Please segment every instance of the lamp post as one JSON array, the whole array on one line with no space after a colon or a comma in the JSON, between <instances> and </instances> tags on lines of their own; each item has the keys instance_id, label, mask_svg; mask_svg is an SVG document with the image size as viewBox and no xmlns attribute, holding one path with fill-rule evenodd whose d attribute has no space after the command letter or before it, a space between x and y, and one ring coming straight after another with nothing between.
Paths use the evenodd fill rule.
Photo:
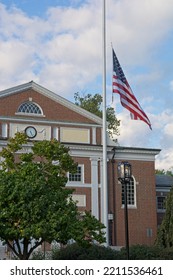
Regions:
<instances>
[{"instance_id":1,"label":"lamp post","mask_svg":"<svg viewBox=\"0 0 173 280\"><path fill-rule=\"evenodd\" d=\"M114 219L112 211L111 210L109 214L108 212L109 229L109 245L112 246L112 232L113 228L112 230L113 223L113 219Z\"/></svg>"},{"instance_id":2,"label":"lamp post","mask_svg":"<svg viewBox=\"0 0 173 280\"><path fill-rule=\"evenodd\" d=\"M127 184L131 182L130 181L132 174L131 168L131 164L127 162L119 162L118 165L118 179L121 183L124 188L124 213L125 231L125 237L126 245L127 259L129 259L129 237L128 220L128 211L127 190Z\"/></svg>"}]
</instances>

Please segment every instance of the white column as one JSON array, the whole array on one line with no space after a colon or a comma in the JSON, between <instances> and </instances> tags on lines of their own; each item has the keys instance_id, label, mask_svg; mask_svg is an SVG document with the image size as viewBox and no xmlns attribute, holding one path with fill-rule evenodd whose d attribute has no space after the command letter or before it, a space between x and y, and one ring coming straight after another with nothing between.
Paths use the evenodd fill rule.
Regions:
<instances>
[{"instance_id":1,"label":"white column","mask_svg":"<svg viewBox=\"0 0 173 280\"><path fill-rule=\"evenodd\" d=\"M8 132L8 124L6 123L2 123L2 137L6 138L8 135L7 136Z\"/></svg>"},{"instance_id":2,"label":"white column","mask_svg":"<svg viewBox=\"0 0 173 280\"><path fill-rule=\"evenodd\" d=\"M53 138L56 138L54 139L59 140L59 128L58 127L54 127L53 130Z\"/></svg>"},{"instance_id":3,"label":"white column","mask_svg":"<svg viewBox=\"0 0 173 280\"><path fill-rule=\"evenodd\" d=\"M92 127L92 144L96 145L96 127Z\"/></svg>"},{"instance_id":4,"label":"white column","mask_svg":"<svg viewBox=\"0 0 173 280\"><path fill-rule=\"evenodd\" d=\"M100 191L101 195L100 196L101 212L101 221L104 225L104 213L103 215L104 209L104 205L103 190L103 160L101 157L100 162Z\"/></svg>"},{"instance_id":5,"label":"white column","mask_svg":"<svg viewBox=\"0 0 173 280\"><path fill-rule=\"evenodd\" d=\"M99 212L98 195L98 158L90 158L91 162L91 187L92 185L91 194L91 201L92 213L98 220L99 218Z\"/></svg>"}]
</instances>

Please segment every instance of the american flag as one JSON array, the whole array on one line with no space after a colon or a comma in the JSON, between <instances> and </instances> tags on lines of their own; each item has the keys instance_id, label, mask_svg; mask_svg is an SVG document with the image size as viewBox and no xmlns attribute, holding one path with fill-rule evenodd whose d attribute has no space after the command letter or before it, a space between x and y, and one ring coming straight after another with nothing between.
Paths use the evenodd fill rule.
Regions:
<instances>
[{"instance_id":1,"label":"american flag","mask_svg":"<svg viewBox=\"0 0 173 280\"><path fill-rule=\"evenodd\" d=\"M132 91L124 74L120 64L114 51L114 49L112 49L113 53L113 93L118 93L120 96L121 105L130 111L131 118L135 120L141 120L148 124L151 130L151 125L150 121L137 100Z\"/></svg>"}]
</instances>

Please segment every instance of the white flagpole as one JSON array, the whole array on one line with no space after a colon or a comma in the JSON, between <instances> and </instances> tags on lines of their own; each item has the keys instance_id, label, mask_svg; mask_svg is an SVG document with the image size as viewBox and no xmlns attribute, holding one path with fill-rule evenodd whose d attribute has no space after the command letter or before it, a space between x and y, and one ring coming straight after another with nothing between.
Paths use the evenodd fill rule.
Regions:
<instances>
[{"instance_id":1,"label":"white flagpole","mask_svg":"<svg viewBox=\"0 0 173 280\"><path fill-rule=\"evenodd\" d=\"M106 7L105 0L103 0L103 12L102 10L103 16L103 20L102 24L103 32L102 37L103 35L102 41L103 45L101 46L103 47L102 52L103 52L102 56L103 61L102 76L102 87L103 103L102 101L103 106L102 111L103 109L103 128L102 132L103 148L103 177L101 193L101 197L102 201L101 206L101 213L102 223L106 226L105 230L106 244L104 245L108 246L109 243L108 238L108 201L107 172L107 130L106 109Z\"/></svg>"}]
</instances>

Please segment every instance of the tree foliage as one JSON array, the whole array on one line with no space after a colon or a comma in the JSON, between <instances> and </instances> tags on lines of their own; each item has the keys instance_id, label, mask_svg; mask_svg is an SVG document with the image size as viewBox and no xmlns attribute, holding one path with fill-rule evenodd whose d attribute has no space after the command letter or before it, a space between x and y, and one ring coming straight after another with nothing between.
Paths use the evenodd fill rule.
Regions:
<instances>
[{"instance_id":1,"label":"tree foliage","mask_svg":"<svg viewBox=\"0 0 173 280\"><path fill-rule=\"evenodd\" d=\"M166 175L173 176L173 174L171 170L167 170L163 169L159 170L161 169L156 169L155 172L155 174L164 175Z\"/></svg>"},{"instance_id":2,"label":"tree foliage","mask_svg":"<svg viewBox=\"0 0 173 280\"><path fill-rule=\"evenodd\" d=\"M102 107L101 109L102 101L102 96L99 94L91 95L93 94L88 94L82 97L80 96L78 92L74 94L75 104L88 111L96 115L101 118L102 118ZM114 108L110 107L109 106L106 110L107 119L108 125L108 131L110 135L110 136L114 137L115 135L119 135L119 131L120 121L119 119L118 121L115 115L115 111Z\"/></svg>"},{"instance_id":3,"label":"tree foliage","mask_svg":"<svg viewBox=\"0 0 173 280\"><path fill-rule=\"evenodd\" d=\"M14 253L20 259L28 259L35 248L36 248L44 242L50 242L55 241L66 244L69 239L73 239L80 242L88 242L93 239L99 242L104 242L102 230L104 226L88 212L82 219L76 205L72 199L72 190L65 187L67 180L67 172L76 172L76 165L71 157L67 148L56 140L35 142L33 144L30 152L24 152L25 145L28 143L25 135L21 133L17 133L15 137L10 139L7 147L2 149L0 156L4 159L1 163L0 178L0 238L5 241Z\"/></svg>"},{"instance_id":4,"label":"tree foliage","mask_svg":"<svg viewBox=\"0 0 173 280\"><path fill-rule=\"evenodd\" d=\"M166 210L162 223L159 228L157 237L156 242L156 244L162 247L167 248L173 247L173 186L167 196L166 203Z\"/></svg>"}]
</instances>

